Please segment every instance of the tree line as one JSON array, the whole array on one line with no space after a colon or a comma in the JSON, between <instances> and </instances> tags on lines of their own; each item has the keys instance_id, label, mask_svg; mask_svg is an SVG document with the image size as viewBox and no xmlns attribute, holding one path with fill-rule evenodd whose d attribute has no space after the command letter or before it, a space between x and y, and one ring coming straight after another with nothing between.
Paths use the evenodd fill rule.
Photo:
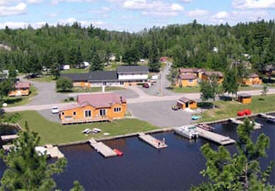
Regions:
<instances>
[{"instance_id":1,"label":"tree line","mask_svg":"<svg viewBox=\"0 0 275 191\"><path fill-rule=\"evenodd\" d=\"M224 71L228 64L233 60L246 60L251 62L256 70L260 70L267 64L275 62L275 26L274 21L261 21L246 23L240 23L234 26L229 26L228 24L214 25L204 25L197 23L195 19L193 23L181 25L170 25L166 27L155 27L135 33L109 31L96 28L92 25L86 28L82 27L79 23L75 23L71 26L67 25L50 26L47 24L37 30L32 28L11 30L7 27L0 31L0 35L1 43L10 46L12 51L4 50L0 50L0 67L8 70L11 65L21 72L26 73L39 73L44 67L53 70L65 64L77 67L82 61L87 61L92 63L92 70L103 70L102 63L106 63L112 55L116 56L117 61L121 60L128 64L135 64L141 59L149 59L149 67L151 71L158 71L160 66L158 61L161 56L168 56L173 58L174 62L174 67L199 67Z\"/></svg>"}]
</instances>

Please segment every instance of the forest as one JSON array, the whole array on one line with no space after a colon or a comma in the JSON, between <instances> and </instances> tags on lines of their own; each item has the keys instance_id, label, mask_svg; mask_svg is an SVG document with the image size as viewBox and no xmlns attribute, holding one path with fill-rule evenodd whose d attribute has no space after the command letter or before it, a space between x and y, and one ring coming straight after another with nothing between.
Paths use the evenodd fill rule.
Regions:
<instances>
[{"instance_id":1,"label":"forest","mask_svg":"<svg viewBox=\"0 0 275 191\"><path fill-rule=\"evenodd\" d=\"M122 32L103 30L94 26L82 27L79 23L75 23L71 26L67 25L50 26L47 24L38 29L34 29L30 26L25 29L18 29L14 30L7 28L0 30L0 44L9 46L11 50L0 49L0 70L13 68L23 73L40 73L42 68L55 69L66 64L76 67L85 60L93 64L107 63L111 55L115 55L117 60L121 60L128 64L136 64L139 59L149 59L149 67L151 71L157 71L160 66L158 62L160 57L165 56L172 57L174 61L173 67L197 67L223 71L233 61L249 61L255 70L261 71L265 65L275 63L275 25L274 20L270 21L261 20L256 22L242 23L232 26L227 24L215 25L201 25L195 19L192 23L181 25L171 25L164 27L154 27L135 33ZM100 70L104 67L91 67Z\"/></svg>"}]
</instances>

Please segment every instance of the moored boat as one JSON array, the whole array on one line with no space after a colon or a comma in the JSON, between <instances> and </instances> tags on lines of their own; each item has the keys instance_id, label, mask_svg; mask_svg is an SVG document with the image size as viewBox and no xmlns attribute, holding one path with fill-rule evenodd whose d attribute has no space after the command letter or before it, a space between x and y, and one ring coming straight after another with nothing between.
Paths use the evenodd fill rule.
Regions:
<instances>
[{"instance_id":1,"label":"moored boat","mask_svg":"<svg viewBox=\"0 0 275 191\"><path fill-rule=\"evenodd\" d=\"M199 134L197 131L195 126L182 126L184 127L179 127L174 129L176 133L189 139L194 139L198 138Z\"/></svg>"}]
</instances>

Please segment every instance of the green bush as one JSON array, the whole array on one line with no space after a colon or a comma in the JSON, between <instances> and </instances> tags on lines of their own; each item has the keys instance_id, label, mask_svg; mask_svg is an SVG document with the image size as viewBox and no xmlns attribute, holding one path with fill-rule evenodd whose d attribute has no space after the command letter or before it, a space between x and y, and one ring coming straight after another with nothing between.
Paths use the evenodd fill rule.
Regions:
<instances>
[{"instance_id":1,"label":"green bush","mask_svg":"<svg viewBox=\"0 0 275 191\"><path fill-rule=\"evenodd\" d=\"M56 87L58 92L68 92L72 91L73 85L73 84L72 80L71 80L67 78L62 77L60 78L56 81Z\"/></svg>"}]
</instances>

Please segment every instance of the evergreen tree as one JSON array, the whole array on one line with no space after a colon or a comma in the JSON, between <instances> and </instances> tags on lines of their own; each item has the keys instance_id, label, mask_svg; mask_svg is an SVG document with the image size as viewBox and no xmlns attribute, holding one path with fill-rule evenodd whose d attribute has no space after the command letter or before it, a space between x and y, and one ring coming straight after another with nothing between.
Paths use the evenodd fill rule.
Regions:
<instances>
[{"instance_id":1,"label":"evergreen tree","mask_svg":"<svg viewBox=\"0 0 275 191\"><path fill-rule=\"evenodd\" d=\"M149 70L152 72L159 72L161 64L160 64L158 56L158 51L157 46L155 41L153 41L152 46L149 52Z\"/></svg>"},{"instance_id":2,"label":"evergreen tree","mask_svg":"<svg viewBox=\"0 0 275 191\"><path fill-rule=\"evenodd\" d=\"M254 124L250 120L246 119L242 125L237 128L238 139L237 144L237 152L231 156L230 152L223 146L220 146L217 151L212 149L209 144L205 144L201 149L203 154L206 159L206 169L202 171L203 176L207 177L208 181L199 186L193 188L190 190L197 191L209 191L232 190L240 190L244 191L255 190L275 190L274 186L270 185L268 179L270 174L272 170L273 163L271 162L269 166L263 171L260 166L260 159L266 156L266 151L269 146L269 138L263 134L259 135L256 141L257 142L253 142L251 137L253 130Z\"/></svg>"},{"instance_id":3,"label":"evergreen tree","mask_svg":"<svg viewBox=\"0 0 275 191\"><path fill-rule=\"evenodd\" d=\"M82 62L83 64L83 60L80 47L78 47L78 49L76 53L76 63L79 67Z\"/></svg>"},{"instance_id":4,"label":"evergreen tree","mask_svg":"<svg viewBox=\"0 0 275 191\"><path fill-rule=\"evenodd\" d=\"M95 51L93 54L93 56L91 60L91 64L90 71L100 71L104 69L103 63L101 61L99 56L97 52Z\"/></svg>"},{"instance_id":5,"label":"evergreen tree","mask_svg":"<svg viewBox=\"0 0 275 191\"><path fill-rule=\"evenodd\" d=\"M66 159L60 159L54 163L47 164L47 155L40 155L35 151L35 147L39 145L39 138L37 134L38 133L30 132L28 126L26 122L25 127L26 131L20 131L18 139L14 141L14 146L6 156L2 151L1 157L5 163L7 167L6 171L5 171L1 180L1 190L21 190L44 191L53 190L56 186L55 182L52 177L55 174L61 173L66 165Z\"/></svg>"}]
</instances>

